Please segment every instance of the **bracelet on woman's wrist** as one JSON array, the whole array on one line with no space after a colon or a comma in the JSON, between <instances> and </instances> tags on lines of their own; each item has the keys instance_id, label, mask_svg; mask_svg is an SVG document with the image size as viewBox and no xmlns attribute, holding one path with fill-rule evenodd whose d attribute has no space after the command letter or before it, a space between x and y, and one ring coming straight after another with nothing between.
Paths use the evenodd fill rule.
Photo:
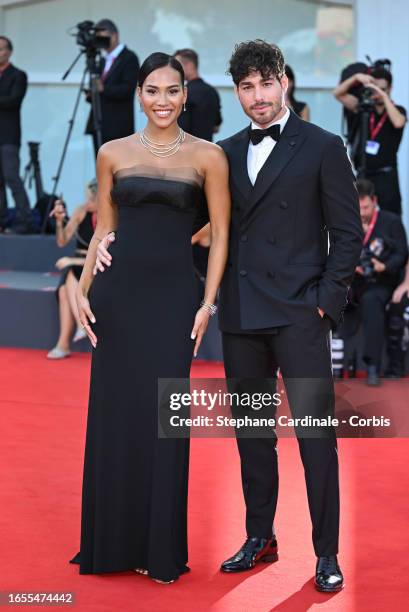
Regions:
<instances>
[{"instance_id":1,"label":"bracelet on woman's wrist","mask_svg":"<svg viewBox=\"0 0 409 612\"><path fill-rule=\"evenodd\" d=\"M209 302L205 302L203 299L200 304L200 307L206 309L210 314L210 316L214 316L215 315L217 311L217 307L216 305Z\"/></svg>"}]
</instances>

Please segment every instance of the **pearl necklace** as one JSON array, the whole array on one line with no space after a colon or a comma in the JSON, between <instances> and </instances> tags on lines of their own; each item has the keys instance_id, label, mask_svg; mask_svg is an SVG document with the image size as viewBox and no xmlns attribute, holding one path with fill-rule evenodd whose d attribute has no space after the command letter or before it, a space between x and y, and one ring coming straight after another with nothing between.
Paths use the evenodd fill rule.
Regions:
<instances>
[{"instance_id":1,"label":"pearl necklace","mask_svg":"<svg viewBox=\"0 0 409 612\"><path fill-rule=\"evenodd\" d=\"M185 140L186 134L180 127L179 132L177 136L173 141L166 143L159 143L152 140L146 135L145 131L143 131L139 134L139 138L141 143L149 152L158 157L167 157L173 155L178 152L181 145Z\"/></svg>"}]
</instances>

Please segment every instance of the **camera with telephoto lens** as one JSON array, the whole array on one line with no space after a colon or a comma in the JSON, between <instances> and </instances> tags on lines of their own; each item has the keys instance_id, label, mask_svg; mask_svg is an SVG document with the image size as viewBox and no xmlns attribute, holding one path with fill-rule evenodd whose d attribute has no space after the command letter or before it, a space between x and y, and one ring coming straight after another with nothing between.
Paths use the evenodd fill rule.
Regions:
<instances>
[{"instance_id":1,"label":"camera with telephoto lens","mask_svg":"<svg viewBox=\"0 0 409 612\"><path fill-rule=\"evenodd\" d=\"M372 259L375 258L381 261L388 254L389 250L383 239L377 237L372 240L368 246L364 246L361 252L360 265L363 271L363 277L368 281L373 283L376 279L376 273Z\"/></svg>"},{"instance_id":2,"label":"camera with telephoto lens","mask_svg":"<svg viewBox=\"0 0 409 612\"><path fill-rule=\"evenodd\" d=\"M77 44L85 50L90 51L95 53L103 49L108 49L110 44L110 36L104 36L99 33L101 29L96 27L93 21L87 20L77 24L77 31L75 34Z\"/></svg>"},{"instance_id":3,"label":"camera with telephoto lens","mask_svg":"<svg viewBox=\"0 0 409 612\"><path fill-rule=\"evenodd\" d=\"M365 87L361 89L359 96L359 105L358 110L361 111L366 110L370 111L374 109L375 105L375 102L373 98L373 93L374 93L372 89L368 87Z\"/></svg>"},{"instance_id":4,"label":"camera with telephoto lens","mask_svg":"<svg viewBox=\"0 0 409 612\"><path fill-rule=\"evenodd\" d=\"M360 119L364 113L369 113L374 109L375 105L373 98L374 91L370 87L366 87L359 83L350 88L348 93L358 98L359 102L357 112L350 111L344 108L343 111L343 121L344 123L343 132L346 136L349 144L353 144L356 138ZM386 69L389 73L391 70L391 61L388 59L380 59L372 62L370 58L366 56L368 63L358 62L348 65L342 70L341 74L340 83L359 73L371 75L379 68Z\"/></svg>"},{"instance_id":5,"label":"camera with telephoto lens","mask_svg":"<svg viewBox=\"0 0 409 612\"><path fill-rule=\"evenodd\" d=\"M374 255L369 247L364 247L361 253L360 261L360 265L363 271L363 277L368 281L374 281L375 273L374 265L373 264L372 259Z\"/></svg>"}]
</instances>

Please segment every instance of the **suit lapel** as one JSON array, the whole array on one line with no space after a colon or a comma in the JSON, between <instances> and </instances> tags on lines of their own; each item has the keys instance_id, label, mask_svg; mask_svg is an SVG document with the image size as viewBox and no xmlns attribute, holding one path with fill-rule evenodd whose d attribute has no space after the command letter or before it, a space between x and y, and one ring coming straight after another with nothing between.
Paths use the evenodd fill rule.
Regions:
<instances>
[{"instance_id":1,"label":"suit lapel","mask_svg":"<svg viewBox=\"0 0 409 612\"><path fill-rule=\"evenodd\" d=\"M270 188L283 170L299 149L306 137L302 133L302 123L292 110L290 116L278 142L262 167L259 172L253 189L249 195L249 200L243 216L242 220L247 219L261 199Z\"/></svg>"},{"instance_id":2,"label":"suit lapel","mask_svg":"<svg viewBox=\"0 0 409 612\"><path fill-rule=\"evenodd\" d=\"M239 133L236 141L231 148L229 158L230 156L231 177L232 181L236 186L246 200L248 200L251 191L253 187L248 175L247 166L247 159L249 140L249 129L247 128Z\"/></svg>"}]
</instances>

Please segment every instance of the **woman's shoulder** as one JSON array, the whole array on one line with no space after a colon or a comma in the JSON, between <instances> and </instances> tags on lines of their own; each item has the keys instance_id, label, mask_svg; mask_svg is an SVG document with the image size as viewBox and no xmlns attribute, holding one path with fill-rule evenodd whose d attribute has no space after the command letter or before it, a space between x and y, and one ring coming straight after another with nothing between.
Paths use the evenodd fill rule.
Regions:
<instances>
[{"instance_id":1,"label":"woman's shoulder","mask_svg":"<svg viewBox=\"0 0 409 612\"><path fill-rule=\"evenodd\" d=\"M112 140L101 145L98 151L98 158L101 157L106 158L104 159L114 158L123 151L129 149L135 142L135 138L139 135L136 133L129 136L117 139Z\"/></svg>"}]
</instances>

